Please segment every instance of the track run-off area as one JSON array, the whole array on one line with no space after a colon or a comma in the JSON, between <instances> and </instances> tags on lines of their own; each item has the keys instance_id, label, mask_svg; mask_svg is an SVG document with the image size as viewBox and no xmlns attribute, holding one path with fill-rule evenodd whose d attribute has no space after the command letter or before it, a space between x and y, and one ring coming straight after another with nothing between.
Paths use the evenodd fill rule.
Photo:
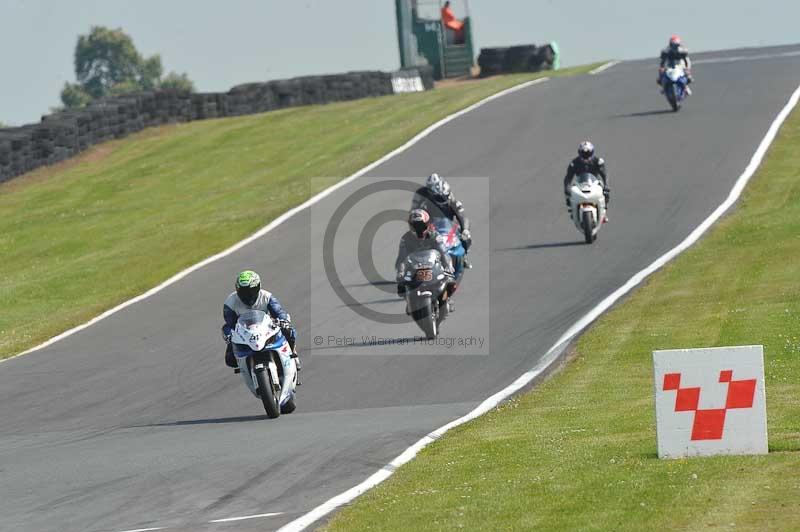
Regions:
<instances>
[{"instance_id":1,"label":"track run-off area","mask_svg":"<svg viewBox=\"0 0 800 532\"><path fill-rule=\"evenodd\" d=\"M503 95L453 119L233 253L212 262L142 300L44 348L0 364L0 528L12 530L270 530L293 522L366 479L432 431L464 415L535 367L573 325L637 273L682 241L726 199L772 124L800 83L800 46L697 54L694 93L680 113L671 113L656 86L654 61L622 62L593 75L543 81ZM433 170L449 178L472 220L475 245L470 255L474 264L456 298L456 312L442 325L445 338L484 340L478 347L422 346L407 341L420 333L414 323L388 324L368 319L334 294L320 256L329 215L363 186L390 178L421 180ZM219 333L221 306L238 270L257 269L297 322L305 365L295 413L267 422L259 404L223 364ZM579 140L591 138L608 164L612 194L608 223L594 245L583 245L564 208L560 180ZM380 279L365 279L356 253L359 237L375 213L408 208L410 194L400 189L364 197L338 227L334 255L342 285L371 309L402 313L402 303ZM389 223L378 230L370 255L382 277L390 278L402 225Z\"/></svg>"}]
</instances>

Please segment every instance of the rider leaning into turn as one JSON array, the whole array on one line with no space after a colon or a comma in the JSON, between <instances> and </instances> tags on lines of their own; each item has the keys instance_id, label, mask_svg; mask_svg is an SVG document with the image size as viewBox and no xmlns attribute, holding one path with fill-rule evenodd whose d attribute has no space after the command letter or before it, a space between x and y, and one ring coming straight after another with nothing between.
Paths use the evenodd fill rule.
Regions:
<instances>
[{"instance_id":1,"label":"rider leaning into turn","mask_svg":"<svg viewBox=\"0 0 800 532\"><path fill-rule=\"evenodd\" d=\"M443 179L437 174L433 173L427 178L425 186L421 187L416 191L412 200L412 209L424 208L435 217L440 215L450 220L456 219L461 229L461 240L466 254L472 243L469 220L466 216L462 202L455 199L448 182Z\"/></svg>"},{"instance_id":2,"label":"rider leaning into turn","mask_svg":"<svg viewBox=\"0 0 800 532\"><path fill-rule=\"evenodd\" d=\"M661 51L660 58L660 64L658 72L658 77L657 84L662 87L665 69L682 63L687 80L687 84L691 84L693 80L691 72L691 62L688 51L683 45L679 36L673 35L670 39L667 47ZM691 90L687 85L686 90L687 94L691 95Z\"/></svg>"},{"instance_id":3,"label":"rider leaning into turn","mask_svg":"<svg viewBox=\"0 0 800 532\"><path fill-rule=\"evenodd\" d=\"M443 265L449 273L453 274L453 264L445 246L444 239L430 222L430 216L427 211L417 208L410 211L408 219L409 231L402 236L395 265L396 272L405 258L411 253L422 250L435 250L439 252ZM401 280L398 280L397 291L398 295L403 296L405 292L405 287ZM451 294L454 290L452 286Z\"/></svg>"},{"instance_id":4,"label":"rider leaning into turn","mask_svg":"<svg viewBox=\"0 0 800 532\"><path fill-rule=\"evenodd\" d=\"M607 172L606 169L605 160L595 154L595 146L587 140L580 143L578 147L578 156L571 161L567 169L567 172L563 182L566 205L571 209L570 198L570 187L575 176L585 173L589 173L601 179L603 183L603 191L607 208L610 201L610 191Z\"/></svg>"},{"instance_id":5,"label":"rider leaning into turn","mask_svg":"<svg viewBox=\"0 0 800 532\"><path fill-rule=\"evenodd\" d=\"M231 342L232 329L235 328L238 317L247 310L261 310L276 320L289 344L292 350L292 356L295 360L298 370L302 369L301 364L295 348L296 338L296 332L291 322L290 315L285 311L276 297L269 292L261 288L261 281L259 276L255 271L245 270L238 275L235 285L235 290L226 299L223 306L223 312L224 324L222 328L222 336L227 345L225 355L225 362L229 367L236 368L237 366Z\"/></svg>"}]
</instances>

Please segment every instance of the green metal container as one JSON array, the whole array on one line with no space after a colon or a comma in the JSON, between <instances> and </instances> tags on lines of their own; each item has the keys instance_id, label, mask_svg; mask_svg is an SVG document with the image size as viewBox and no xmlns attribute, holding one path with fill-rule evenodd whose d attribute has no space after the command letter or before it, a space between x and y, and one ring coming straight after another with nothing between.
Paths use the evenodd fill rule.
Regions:
<instances>
[{"instance_id":1,"label":"green metal container","mask_svg":"<svg viewBox=\"0 0 800 532\"><path fill-rule=\"evenodd\" d=\"M398 40L402 68L410 68L428 63L433 69L434 80L469 76L474 63L474 53L472 33L472 22L470 16L464 17L464 44L456 44L447 41L452 40L452 32L447 31L440 19L423 18L419 16L417 9L413 9L412 0L396 0L396 7L398 30ZM443 4L437 1L438 9Z\"/></svg>"}]
</instances>

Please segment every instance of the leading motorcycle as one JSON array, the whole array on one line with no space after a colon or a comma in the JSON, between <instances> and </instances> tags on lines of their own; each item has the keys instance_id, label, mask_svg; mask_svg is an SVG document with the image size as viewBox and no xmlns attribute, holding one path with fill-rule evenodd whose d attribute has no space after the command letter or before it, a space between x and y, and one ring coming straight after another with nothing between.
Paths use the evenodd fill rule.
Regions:
<instances>
[{"instance_id":1,"label":"leading motorcycle","mask_svg":"<svg viewBox=\"0 0 800 532\"><path fill-rule=\"evenodd\" d=\"M240 374L244 383L255 396L260 398L268 417L272 419L295 411L295 391L297 383L297 369L290 345L282 333L279 323L265 312L258 310L248 310L240 315L230 337L238 368L235 372Z\"/></svg>"},{"instance_id":2,"label":"leading motorcycle","mask_svg":"<svg viewBox=\"0 0 800 532\"><path fill-rule=\"evenodd\" d=\"M606 215L605 197L603 193L603 182L597 177L590 173L576 175L570 188L570 215L577 229L583 233L585 239L585 243L590 244L596 240L597 235Z\"/></svg>"},{"instance_id":3,"label":"leading motorcycle","mask_svg":"<svg viewBox=\"0 0 800 532\"><path fill-rule=\"evenodd\" d=\"M687 95L687 90L688 80L683 65L676 65L666 69L662 76L662 86L666 99L676 113L680 108Z\"/></svg>"}]
</instances>

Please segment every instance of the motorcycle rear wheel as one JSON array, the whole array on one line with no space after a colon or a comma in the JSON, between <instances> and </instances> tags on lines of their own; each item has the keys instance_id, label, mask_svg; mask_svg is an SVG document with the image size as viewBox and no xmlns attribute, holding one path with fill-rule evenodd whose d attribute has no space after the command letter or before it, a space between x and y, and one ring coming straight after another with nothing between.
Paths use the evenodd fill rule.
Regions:
<instances>
[{"instance_id":1,"label":"motorcycle rear wheel","mask_svg":"<svg viewBox=\"0 0 800 532\"><path fill-rule=\"evenodd\" d=\"M261 399L268 418L274 419L280 416L281 412L275 392L272 380L271 374L268 369L264 368L255 369L256 378L258 385L258 392Z\"/></svg>"}]
</instances>

